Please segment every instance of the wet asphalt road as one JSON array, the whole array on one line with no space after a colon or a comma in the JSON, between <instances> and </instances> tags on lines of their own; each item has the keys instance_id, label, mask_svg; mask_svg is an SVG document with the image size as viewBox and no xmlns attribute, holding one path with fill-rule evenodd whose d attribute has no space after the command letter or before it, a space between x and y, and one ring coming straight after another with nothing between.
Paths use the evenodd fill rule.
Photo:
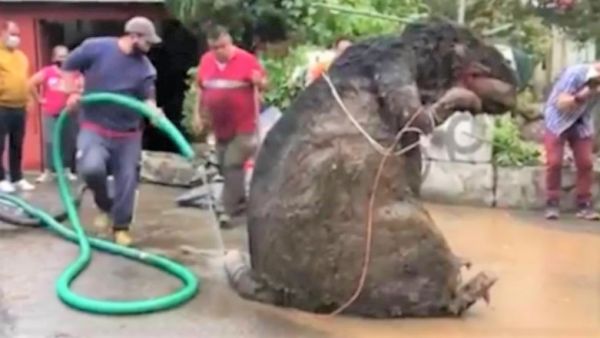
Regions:
<instances>
[{"instance_id":1,"label":"wet asphalt road","mask_svg":"<svg viewBox=\"0 0 600 338\"><path fill-rule=\"evenodd\" d=\"M208 213L197 210L175 208L171 201L181 190L146 185L142 192L136 219L135 238L139 246L151 251L170 256L192 268L202 279L201 292L193 301L178 309L168 312L132 317L113 317L90 315L70 310L58 300L54 292L54 282L66 265L76 256L77 247L59 239L41 229L22 229L0 225L0 337L46 338L89 337L288 337L323 337L318 330L302 327L286 318L285 312L270 307L243 301L228 288L220 262L218 246ZM82 294L99 298L124 300L157 296L178 288L179 282L151 268L116 257L99 253L94 255L93 262L89 268L74 285L74 289ZM223 233L228 247L244 249L245 244L245 229L237 229ZM95 213L89 195L84 204L83 217L89 225ZM35 199L54 207L55 203L39 196L55 194L48 188L41 188L41 194ZM197 252L194 248L207 251Z\"/></svg>"},{"instance_id":2,"label":"wet asphalt road","mask_svg":"<svg viewBox=\"0 0 600 338\"><path fill-rule=\"evenodd\" d=\"M66 265L76 256L77 248L40 229L22 229L0 224L0 337L39 338L162 337L253 338L306 337L407 338L430 337L600 337L600 225L584 223L569 219L556 223L541 222L538 215L497 210L440 206L431 206L430 211L456 253L472 260L475 272L484 269L499 275L500 281L492 290L492 305L476 304L464 319L405 320L367 320L355 318L329 318L243 301L228 288L220 260L219 242L209 214L198 210L176 208L172 201L182 190L153 186L143 186L134 232L137 244L147 250L167 255L192 268L202 279L201 292L194 300L179 309L162 313L138 316L112 317L85 314L67 308L54 295L54 282ZM176 281L148 267L104 254L96 254L91 266L73 286L76 291L93 297L125 300L155 296L171 291L179 285ZM246 249L245 228L222 232L226 248ZM47 205L55 204L51 187L42 187L37 196ZM87 225L95 213L88 196L81 211Z\"/></svg>"}]
</instances>

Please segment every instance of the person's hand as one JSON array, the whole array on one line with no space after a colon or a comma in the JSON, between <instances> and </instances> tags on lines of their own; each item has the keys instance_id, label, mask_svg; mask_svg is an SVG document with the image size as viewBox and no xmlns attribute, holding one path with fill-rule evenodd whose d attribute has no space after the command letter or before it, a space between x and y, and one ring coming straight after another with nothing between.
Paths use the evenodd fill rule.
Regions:
<instances>
[{"instance_id":1,"label":"person's hand","mask_svg":"<svg viewBox=\"0 0 600 338\"><path fill-rule=\"evenodd\" d=\"M156 127L159 127L160 124L162 119L166 117L165 116L164 112L161 108L157 107L152 107L153 112L150 117L149 119L151 124Z\"/></svg>"},{"instance_id":2,"label":"person's hand","mask_svg":"<svg viewBox=\"0 0 600 338\"><path fill-rule=\"evenodd\" d=\"M575 94L576 98L576 99L581 101L586 100L597 92L594 87L587 85L589 86L586 86L581 90Z\"/></svg>"},{"instance_id":3,"label":"person's hand","mask_svg":"<svg viewBox=\"0 0 600 338\"><path fill-rule=\"evenodd\" d=\"M66 107L67 111L72 112L76 110L79 106L81 98L81 95L77 93L76 93L69 95L69 96L67 100Z\"/></svg>"},{"instance_id":4,"label":"person's hand","mask_svg":"<svg viewBox=\"0 0 600 338\"><path fill-rule=\"evenodd\" d=\"M261 72L257 70L253 70L251 76L251 80L252 84L256 86L260 86L262 84L263 80L263 76Z\"/></svg>"},{"instance_id":5,"label":"person's hand","mask_svg":"<svg viewBox=\"0 0 600 338\"><path fill-rule=\"evenodd\" d=\"M559 97L557 101L557 107L561 112L565 112L568 113L576 111L580 104L581 100L585 100L585 98L581 97L579 99L577 98L579 94L574 95L564 94L560 96Z\"/></svg>"}]
</instances>

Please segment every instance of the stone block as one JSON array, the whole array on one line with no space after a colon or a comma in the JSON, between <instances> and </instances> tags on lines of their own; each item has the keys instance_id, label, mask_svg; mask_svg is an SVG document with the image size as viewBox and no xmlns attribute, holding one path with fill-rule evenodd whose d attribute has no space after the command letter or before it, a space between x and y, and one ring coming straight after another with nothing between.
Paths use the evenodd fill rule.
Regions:
<instances>
[{"instance_id":1,"label":"stone block","mask_svg":"<svg viewBox=\"0 0 600 338\"><path fill-rule=\"evenodd\" d=\"M421 142L424 158L429 160L438 161L451 161L473 163L489 163L492 159L492 146L490 142L493 136L494 117L487 115L480 115L474 116L469 113L457 112L445 121L445 123L437 127L431 135L421 137Z\"/></svg>"},{"instance_id":2,"label":"stone block","mask_svg":"<svg viewBox=\"0 0 600 338\"><path fill-rule=\"evenodd\" d=\"M542 165L533 167L511 168L498 167L496 174L496 193L495 198L497 207L506 208L516 208L528 210L536 210L543 209L545 205L545 169ZM575 201L576 197L575 186L576 172L574 167L569 165L564 167L562 171L561 187L562 191L561 198L561 209L567 211L571 211L575 209ZM598 181L600 178L600 172L596 171L592 191L598 202Z\"/></svg>"},{"instance_id":3,"label":"stone block","mask_svg":"<svg viewBox=\"0 0 600 338\"><path fill-rule=\"evenodd\" d=\"M438 203L457 204L479 206L492 206L494 201L494 170L492 164L486 163L466 163L456 162L427 161L423 162L424 170L423 183L421 189L421 196L424 200Z\"/></svg>"},{"instance_id":4,"label":"stone block","mask_svg":"<svg viewBox=\"0 0 600 338\"><path fill-rule=\"evenodd\" d=\"M496 173L496 193L495 198L497 207L504 208L538 209L544 207L545 186L544 177L545 179L544 167L524 167L520 168L510 167L498 167ZM563 175L563 186L569 186L569 174Z\"/></svg>"},{"instance_id":5,"label":"stone block","mask_svg":"<svg viewBox=\"0 0 600 338\"><path fill-rule=\"evenodd\" d=\"M141 170L140 174L142 181L167 185L176 186L192 186L202 181L205 174L205 170L204 166L196 161L189 161L177 154L164 152L143 151L141 159Z\"/></svg>"}]
</instances>

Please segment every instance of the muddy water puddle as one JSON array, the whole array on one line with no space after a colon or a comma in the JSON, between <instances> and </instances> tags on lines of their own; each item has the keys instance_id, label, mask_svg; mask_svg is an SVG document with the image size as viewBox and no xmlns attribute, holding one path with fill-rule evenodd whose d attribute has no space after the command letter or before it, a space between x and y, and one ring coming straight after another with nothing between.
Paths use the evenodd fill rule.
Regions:
<instances>
[{"instance_id":1,"label":"muddy water puddle","mask_svg":"<svg viewBox=\"0 0 600 338\"><path fill-rule=\"evenodd\" d=\"M583 223L569 219L551 225L534 214L521 214L502 210L456 207L431 205L429 209L456 254L473 262L471 274L484 269L498 276L500 280L491 291L491 305L477 304L463 318L443 319L368 320L355 318L332 318L293 311L274 311L277 316L335 337L377 338L400 337L600 337L600 224ZM164 194L147 194L142 203L150 218L158 209L164 217L150 220L147 231L147 246L161 248L178 255L192 265L195 258L203 256L182 252L182 246L203 249L217 249L214 229L207 218L207 214L194 210L164 210ZM227 248L246 248L246 240L244 228L221 232ZM208 268L208 265L197 262L201 268ZM159 224L167 219L169 224ZM152 201L158 195L159 201ZM219 269L212 264L211 269Z\"/></svg>"},{"instance_id":2,"label":"muddy water puddle","mask_svg":"<svg viewBox=\"0 0 600 338\"><path fill-rule=\"evenodd\" d=\"M397 338L434 337L600 337L600 224L591 224L568 219L555 223L547 223L537 215L487 209L439 206L430 206L429 210L456 254L473 262L472 273L485 270L498 276L499 280L491 292L491 305L477 304L463 318L383 320L319 316L242 301L228 287L219 260L217 233L208 214L199 210L174 208L174 199L183 190L144 186L140 195L134 233L139 245L146 249L173 257L194 269L203 279L203 289L197 299L179 310L156 317L116 320L121 326L113 331L115 319L88 317L78 326L63 327L77 315L62 307L56 300L51 288L54 279L76 250L51 237L12 229L0 231L0 243L16 253L17 271L0 268L10 277L4 280L4 296L13 300L4 308L0 305L0 320L9 315L13 318L18 332L34 332L38 328L54 328L68 331L75 337L96 337L89 332L105 332L112 337L133 337L158 323L155 318L164 318L163 325L152 330L158 336L209 337L246 337L276 338L283 337ZM134 294L152 294L172 288L176 285L151 271L140 270L139 266L99 256L87 276L76 286L84 290L92 290L99 295L116 296L128 289ZM227 248L246 249L248 245L244 228L219 232ZM98 287L106 284L97 279L103 272L128 281L145 281L141 284L121 285L115 289ZM94 211L88 196L83 212L84 224L90 224ZM19 300L19 294L29 295L30 300ZM21 252L26 246L30 253ZM48 251L53 258L47 261Z\"/></svg>"},{"instance_id":3,"label":"muddy water puddle","mask_svg":"<svg viewBox=\"0 0 600 338\"><path fill-rule=\"evenodd\" d=\"M491 305L479 304L472 308L465 317L457 319L435 319L369 320L353 318L330 318L295 312L288 316L294 320L308 326L326 331L334 337L378 338L427 337L600 337L600 225L585 224L570 220L549 226L534 215L519 215L506 211L438 206L431 206L429 210L448 240L455 253L472 261L474 270L484 269L498 275L499 281L491 291Z\"/></svg>"}]
</instances>

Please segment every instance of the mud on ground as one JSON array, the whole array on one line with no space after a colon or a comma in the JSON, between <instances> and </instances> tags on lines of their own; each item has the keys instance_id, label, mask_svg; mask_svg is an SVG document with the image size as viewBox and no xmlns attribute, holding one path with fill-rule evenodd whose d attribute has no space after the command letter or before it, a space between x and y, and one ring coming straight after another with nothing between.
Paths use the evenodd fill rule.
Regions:
<instances>
[{"instance_id":1,"label":"mud on ground","mask_svg":"<svg viewBox=\"0 0 600 338\"><path fill-rule=\"evenodd\" d=\"M352 337L360 338L417 337L600 337L600 226L567 219L558 223L549 223L532 214L517 214L500 210L434 206L429 209L455 251L472 259L475 264L488 266L501 279L492 291L492 306L478 305L464 319L371 321L354 318L330 318L270 307L240 300L227 286L217 253L218 243L208 214L197 210L176 208L172 201L182 190L153 186L143 186L134 234L140 246L172 257L191 267L202 279L202 289L197 298L180 309L163 313L131 317L115 317L95 316L76 312L63 306L54 294L54 281L63 269L76 256L77 248L41 230L23 229L0 225L0 337L36 338L157 337L205 337L209 338ZM177 287L177 282L149 268L104 254L96 254L90 268L74 286L80 293L101 298L128 299L158 295ZM245 249L247 232L242 228L223 232L225 247ZM94 213L89 195L84 204L83 217L88 225ZM41 194L53 194L52 187L41 187Z\"/></svg>"}]
</instances>

